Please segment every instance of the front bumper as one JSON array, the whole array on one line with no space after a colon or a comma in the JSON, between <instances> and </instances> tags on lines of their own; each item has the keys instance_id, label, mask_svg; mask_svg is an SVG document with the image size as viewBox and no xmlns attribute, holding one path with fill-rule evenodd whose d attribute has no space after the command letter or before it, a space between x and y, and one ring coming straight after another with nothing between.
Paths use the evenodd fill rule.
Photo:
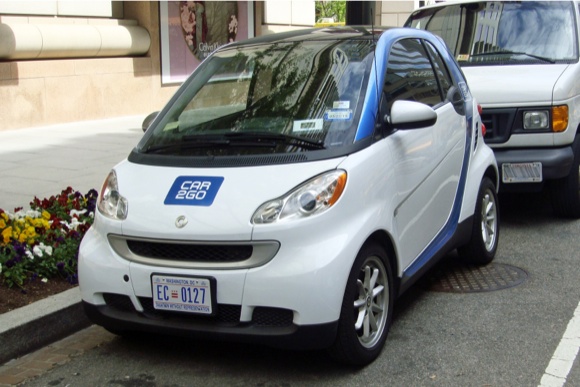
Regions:
<instances>
[{"instance_id":1,"label":"front bumper","mask_svg":"<svg viewBox=\"0 0 580 387\"><path fill-rule=\"evenodd\" d=\"M344 222L331 229L321 226L322 220L314 219L301 227L287 226L269 235L271 227L263 227L259 240L273 240L276 233L280 247L274 258L257 266L217 268L213 267L184 267L154 264L126 258L115 243L111 244L106 232L112 228L103 224L108 221L98 218L84 237L79 253L79 283L84 307L91 321L114 331L141 331L259 343L286 348L319 349L330 346L336 337L337 327L347 277L361 242L355 239L354 233L347 232L357 223ZM151 277L152 273L176 276L198 276L215 278L216 284L216 316L206 316L184 313L160 311L153 308Z\"/></svg>"},{"instance_id":2,"label":"front bumper","mask_svg":"<svg viewBox=\"0 0 580 387\"><path fill-rule=\"evenodd\" d=\"M252 321L244 323L239 321L240 306L226 305L220 305L216 316L211 317L188 315L181 313L160 313L147 304L143 312L137 312L128 297L116 295L107 297L110 303L98 306L83 301L84 310L90 320L94 323L115 331L160 333L201 339L220 340L254 343L288 349L303 349L310 350L328 348L333 342L337 333L337 322L322 324L299 326L292 323L292 313L288 314L287 310L272 308L255 309Z\"/></svg>"},{"instance_id":3,"label":"front bumper","mask_svg":"<svg viewBox=\"0 0 580 387\"><path fill-rule=\"evenodd\" d=\"M542 165L542 171L543 181L563 178L569 175L574 159L573 147L569 146L568 147L558 148L519 149L507 149L495 148L493 149L497 162L500 173L502 173L502 164L507 163L523 163L540 162ZM507 190L524 184L517 183L509 184L503 183L503 175L500 180L501 188ZM526 186L531 183L525 183Z\"/></svg>"}]
</instances>

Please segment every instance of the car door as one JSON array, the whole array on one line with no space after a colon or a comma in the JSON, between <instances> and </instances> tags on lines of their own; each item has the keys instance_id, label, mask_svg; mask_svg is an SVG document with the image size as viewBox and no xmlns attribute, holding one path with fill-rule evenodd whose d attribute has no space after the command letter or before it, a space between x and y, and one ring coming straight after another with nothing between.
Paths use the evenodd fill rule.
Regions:
<instances>
[{"instance_id":1,"label":"car door","mask_svg":"<svg viewBox=\"0 0 580 387\"><path fill-rule=\"evenodd\" d=\"M384 104L387 112L396 100L408 100L424 103L432 107L437 115L437 122L432 126L418 129L402 130L394 128L388 139L394 156L394 171L398 192L398 199L394 216L399 242L399 253L403 269L410 265L441 230L448 220L455 200L464 153L466 130L466 116L457 113L453 106L446 98L447 91L454 85L442 58L431 44L417 39L404 39L393 44L388 57L387 71L383 91Z\"/></svg>"}]
</instances>

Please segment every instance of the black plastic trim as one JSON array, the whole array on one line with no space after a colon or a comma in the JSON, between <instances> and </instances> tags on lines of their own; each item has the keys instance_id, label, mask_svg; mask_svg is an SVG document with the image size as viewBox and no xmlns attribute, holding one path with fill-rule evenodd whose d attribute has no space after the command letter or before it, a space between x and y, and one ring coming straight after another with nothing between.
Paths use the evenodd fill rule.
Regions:
<instances>
[{"instance_id":1,"label":"black plastic trim","mask_svg":"<svg viewBox=\"0 0 580 387\"><path fill-rule=\"evenodd\" d=\"M359 141L354 144L334 149L321 150L298 153L252 155L230 156L206 156L202 157L196 156L183 156L148 154L139 152L135 147L128 157L128 161L138 164L157 166L197 168L247 167L252 166L288 164L324 160L347 156L368 147L372 142L372 135L367 138Z\"/></svg>"},{"instance_id":2,"label":"black plastic trim","mask_svg":"<svg viewBox=\"0 0 580 387\"><path fill-rule=\"evenodd\" d=\"M116 310L106 305L98 306L82 301L83 307L87 316L93 323L118 332L141 332L156 333L203 339L222 340L266 345L279 348L309 350L322 349L330 347L337 336L338 321L329 323L303 326L293 325L286 327L272 327L256 326L249 323L239 325L235 327L219 326L213 326L209 324L188 324L178 321L148 319L141 314Z\"/></svg>"}]
</instances>

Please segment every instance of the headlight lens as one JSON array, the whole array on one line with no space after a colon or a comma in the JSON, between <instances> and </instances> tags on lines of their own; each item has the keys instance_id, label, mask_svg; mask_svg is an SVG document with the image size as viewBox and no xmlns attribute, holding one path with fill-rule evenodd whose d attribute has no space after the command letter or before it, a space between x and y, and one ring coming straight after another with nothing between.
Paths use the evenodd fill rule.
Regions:
<instances>
[{"instance_id":1,"label":"headlight lens","mask_svg":"<svg viewBox=\"0 0 580 387\"><path fill-rule=\"evenodd\" d=\"M116 173L113 169L107 177L101 189L98 201L98 210L106 217L117 220L123 220L127 218L128 204L126 199L119 193Z\"/></svg>"},{"instance_id":2,"label":"headlight lens","mask_svg":"<svg viewBox=\"0 0 580 387\"><path fill-rule=\"evenodd\" d=\"M525 111L524 114L524 129L549 129L549 111Z\"/></svg>"},{"instance_id":3,"label":"headlight lens","mask_svg":"<svg viewBox=\"0 0 580 387\"><path fill-rule=\"evenodd\" d=\"M306 182L297 188L282 197L274 199L263 204L253 215L252 220L253 224L267 224L277 222L303 218L326 211L336 203L342 194L345 188L347 175L345 171L341 170L337 170L320 175Z\"/></svg>"}]
</instances>

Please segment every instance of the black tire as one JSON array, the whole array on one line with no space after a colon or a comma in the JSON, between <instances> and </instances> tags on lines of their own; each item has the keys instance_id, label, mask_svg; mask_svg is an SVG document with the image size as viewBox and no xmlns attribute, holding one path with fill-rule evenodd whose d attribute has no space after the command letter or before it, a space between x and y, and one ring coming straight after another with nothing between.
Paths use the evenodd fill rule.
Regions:
<instances>
[{"instance_id":1,"label":"black tire","mask_svg":"<svg viewBox=\"0 0 580 387\"><path fill-rule=\"evenodd\" d=\"M357 366L364 366L375 360L381 352L388 334L391 325L394 297L393 275L385 250L378 244L365 244L358 254L349 275L342 304L338 329L337 337L329 352L332 358L342 363ZM378 276L373 281L373 275Z\"/></svg>"},{"instance_id":2,"label":"black tire","mask_svg":"<svg viewBox=\"0 0 580 387\"><path fill-rule=\"evenodd\" d=\"M462 247L458 248L458 252L460 256L465 262L478 265L484 265L490 263L495 257L499 239L499 210L498 201L495 184L487 177L483 177L478 193L473 220L473 224L470 241Z\"/></svg>"},{"instance_id":3,"label":"black tire","mask_svg":"<svg viewBox=\"0 0 580 387\"><path fill-rule=\"evenodd\" d=\"M550 190L552 202L552 206L556 215L563 218L580 219L580 139L577 138L575 142L574 153L574 160L572 168L569 175L566 177L561 179L555 180L551 183Z\"/></svg>"}]
</instances>

